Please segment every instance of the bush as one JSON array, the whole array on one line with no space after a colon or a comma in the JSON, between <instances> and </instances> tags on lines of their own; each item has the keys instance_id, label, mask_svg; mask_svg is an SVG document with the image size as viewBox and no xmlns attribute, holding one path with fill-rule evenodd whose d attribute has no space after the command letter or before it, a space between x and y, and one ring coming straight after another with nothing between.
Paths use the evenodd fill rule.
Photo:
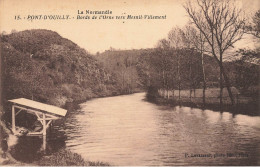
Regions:
<instances>
[{"instance_id":1,"label":"bush","mask_svg":"<svg viewBox=\"0 0 260 167\"><path fill-rule=\"evenodd\" d=\"M158 89L155 87L152 86L148 87L148 88L146 96L148 101L155 102L157 97L159 96L158 93Z\"/></svg>"},{"instance_id":2,"label":"bush","mask_svg":"<svg viewBox=\"0 0 260 167\"><path fill-rule=\"evenodd\" d=\"M70 151L65 149L61 149L60 151L49 156L44 156L38 161L34 163L41 166L109 166L109 164L107 163L101 162L97 162L85 161L79 154L73 153Z\"/></svg>"}]
</instances>

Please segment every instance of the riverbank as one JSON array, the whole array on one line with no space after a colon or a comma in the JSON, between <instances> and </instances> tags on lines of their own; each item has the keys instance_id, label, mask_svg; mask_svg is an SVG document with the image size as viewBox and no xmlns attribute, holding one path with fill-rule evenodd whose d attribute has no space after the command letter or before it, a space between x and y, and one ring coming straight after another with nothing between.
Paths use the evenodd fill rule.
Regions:
<instances>
[{"instance_id":1,"label":"riverbank","mask_svg":"<svg viewBox=\"0 0 260 167\"><path fill-rule=\"evenodd\" d=\"M12 143L7 139L14 138L11 136L14 136L11 131L5 124L9 125L9 123L5 123L6 120L1 122L1 127L0 125L1 132L1 136L0 138L2 142L2 137L6 136L7 140L8 149L6 154L6 158L0 158L0 164L3 165L17 166L24 165L38 165L59 166L77 165L82 166L108 166L109 164L105 162L99 161L95 162L89 161L85 161L81 156L81 155L73 153L69 150L68 150L64 147L47 155L43 154L42 152L38 152L35 156L37 160L32 162L21 162L19 159L17 160L15 155L11 155L16 151L12 150L13 146L17 144L18 138L16 137L15 141L12 141ZM98 98L96 97L85 100L77 100L67 101L62 107L62 108L66 108L68 110L68 114L72 114L74 113L80 108L79 104L93 99ZM98 97L100 98L118 96L118 94L110 94L112 95ZM63 124L63 118L62 120L58 120L56 121L56 125ZM0 151L0 156L2 156L3 155L2 148ZM140 92L140 90L136 90L135 92L132 93ZM66 159L66 161L62 163L63 159ZM127 93L122 93L123 96ZM1 118L4 120L5 116L4 118Z\"/></svg>"},{"instance_id":2,"label":"riverbank","mask_svg":"<svg viewBox=\"0 0 260 167\"><path fill-rule=\"evenodd\" d=\"M64 148L51 155L47 156L44 156L39 160L32 163L41 166L109 166L109 164L105 162L97 161L98 162L92 161L87 161L82 158L82 156L76 153L71 152L71 151Z\"/></svg>"},{"instance_id":3,"label":"riverbank","mask_svg":"<svg viewBox=\"0 0 260 167\"><path fill-rule=\"evenodd\" d=\"M71 151L64 148L55 153L51 155L42 156L42 158L38 160L31 163L25 163L15 160L10 153L7 153L5 158L0 157L0 164L4 166L109 166L109 163L98 161L88 161L83 159L79 154L71 152Z\"/></svg>"},{"instance_id":4,"label":"riverbank","mask_svg":"<svg viewBox=\"0 0 260 167\"><path fill-rule=\"evenodd\" d=\"M34 160L31 160L31 162L22 162L14 158L14 155L12 154L15 150L15 146L18 142L18 137L12 134L12 133L5 125L1 120L0 128L1 130L1 134L0 138L2 142L0 152L0 165L9 166L109 166L109 164L105 162L99 161L89 161L82 158L81 155L72 152L64 147L53 153L49 154L47 154L42 151L37 152L35 156L38 157ZM6 144L2 141L7 141L7 143Z\"/></svg>"},{"instance_id":5,"label":"riverbank","mask_svg":"<svg viewBox=\"0 0 260 167\"><path fill-rule=\"evenodd\" d=\"M224 105L220 106L218 92L219 90L216 88L212 89L207 89L206 94L206 102L207 103L203 104L202 91L201 89L196 89L195 92L192 92L192 96L190 98L190 90L181 90L181 96L179 99L178 94L178 93L175 89L175 92L158 91L158 93L155 93L155 89L147 93L147 100L156 104L161 105L168 105L172 107L179 106L183 106L202 109L207 109L215 111L222 112L227 111L233 114L243 114L251 116L258 116L260 115L259 111L259 107L257 102L258 100L240 95L236 95L235 98L235 104L233 105L232 106L230 100L228 96L223 97L223 104ZM224 90L224 95L226 94L227 96L227 91Z\"/></svg>"},{"instance_id":6,"label":"riverbank","mask_svg":"<svg viewBox=\"0 0 260 167\"><path fill-rule=\"evenodd\" d=\"M193 108L197 108L201 109L206 110L206 109L215 111L222 112L226 111L231 113L234 114L243 114L251 116L258 116L260 115L259 113L258 106L256 103L244 104L240 104L232 106L228 104L223 104L221 109L219 103L211 104L207 104L203 105L202 103L196 103L182 100L180 101L176 101L172 99L166 99L162 97L157 97L155 101L151 101L154 103L158 105L167 105L172 107L179 106L184 106Z\"/></svg>"}]
</instances>

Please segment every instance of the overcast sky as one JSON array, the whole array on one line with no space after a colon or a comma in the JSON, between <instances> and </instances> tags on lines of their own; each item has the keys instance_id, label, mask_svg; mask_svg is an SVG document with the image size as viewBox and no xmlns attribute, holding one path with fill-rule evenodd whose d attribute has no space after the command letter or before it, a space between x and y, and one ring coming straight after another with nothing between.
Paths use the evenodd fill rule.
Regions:
<instances>
[{"instance_id":1,"label":"overcast sky","mask_svg":"<svg viewBox=\"0 0 260 167\"><path fill-rule=\"evenodd\" d=\"M155 46L158 40L166 37L171 28L177 25L181 27L185 25L188 21L185 11L182 6L184 0L113 0L57 0L1 0L1 5L0 30L10 33L12 29L19 31L29 29L48 29L58 32L61 36L69 39L76 43L81 47L92 53L101 52L112 47L118 49L131 49L150 48ZM78 20L74 19L68 20L37 20L29 21L25 19L21 20L14 20L15 15L20 15L25 18L29 15L69 15L76 18L78 14L78 10L111 10L113 17L117 15L122 16L122 12L124 16L131 15L151 15L162 16L166 15L166 19L154 20L98 20ZM260 0L238 0L240 5L246 10L246 16L254 13L260 5ZM247 43L251 43L247 39Z\"/></svg>"}]
</instances>

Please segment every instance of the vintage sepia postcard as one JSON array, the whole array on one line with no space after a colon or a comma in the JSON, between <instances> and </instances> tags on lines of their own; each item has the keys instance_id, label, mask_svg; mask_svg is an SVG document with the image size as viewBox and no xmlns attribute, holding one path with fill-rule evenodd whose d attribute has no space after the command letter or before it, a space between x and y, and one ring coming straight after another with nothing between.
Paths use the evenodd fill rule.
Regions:
<instances>
[{"instance_id":1,"label":"vintage sepia postcard","mask_svg":"<svg viewBox=\"0 0 260 167\"><path fill-rule=\"evenodd\" d=\"M7 166L256 166L260 165L260 119L259 98L260 34L260 0L53 0L0 0L0 80L0 166Z\"/></svg>"}]
</instances>

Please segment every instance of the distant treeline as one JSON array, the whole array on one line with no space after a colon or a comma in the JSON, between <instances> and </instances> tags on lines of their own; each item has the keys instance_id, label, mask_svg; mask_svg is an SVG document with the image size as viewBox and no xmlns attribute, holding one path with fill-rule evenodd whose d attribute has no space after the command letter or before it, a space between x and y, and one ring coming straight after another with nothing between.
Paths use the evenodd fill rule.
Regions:
<instances>
[{"instance_id":1,"label":"distant treeline","mask_svg":"<svg viewBox=\"0 0 260 167\"><path fill-rule=\"evenodd\" d=\"M106 51L103 53L97 54L97 59L103 63L104 67L115 75L120 86L120 90L127 92L137 89L147 89L151 87L170 89L178 89L178 58L179 60L180 72L181 76L180 78L181 82L180 87L182 89L190 89L191 86L194 89L203 87L202 69L200 53L193 49L181 49L177 50L173 48L162 48L158 47L158 48L134 50L114 50ZM249 88L258 84L258 69L259 65L247 61L241 58L234 61L224 62L224 65L227 70L232 86L236 87L242 91L242 93L246 93ZM211 88L219 87L219 68L213 57L204 54L204 59L206 78L207 85ZM252 52L247 54L253 54ZM235 55L238 57L241 55Z\"/></svg>"}]
</instances>

